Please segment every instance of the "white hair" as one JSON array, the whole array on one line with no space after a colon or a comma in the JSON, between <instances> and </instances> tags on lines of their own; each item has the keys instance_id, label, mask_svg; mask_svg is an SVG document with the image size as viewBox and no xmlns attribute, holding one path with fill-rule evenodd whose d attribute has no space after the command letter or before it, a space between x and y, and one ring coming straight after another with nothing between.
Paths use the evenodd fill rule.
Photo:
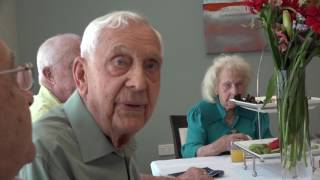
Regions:
<instances>
[{"instance_id":1,"label":"white hair","mask_svg":"<svg viewBox=\"0 0 320 180\"><path fill-rule=\"evenodd\" d=\"M101 34L101 31L105 28L110 28L114 29L123 27L127 27L129 25L129 21L133 21L138 23L142 23L149 26L153 29L157 36L160 42L161 48L162 50L162 38L160 34L154 27L150 25L146 18L142 16L137 13L129 11L115 11L113 12L97 18L90 22L86 28L83 34L83 37L80 48L81 50L81 57L84 57L89 55L93 53L94 50L99 42Z\"/></svg>"},{"instance_id":2,"label":"white hair","mask_svg":"<svg viewBox=\"0 0 320 180\"><path fill-rule=\"evenodd\" d=\"M74 57L79 55L80 49L80 43L81 39L78 35L70 33L66 33L64 34L59 34L52 37L43 42L39 48L37 54L37 65L39 78L39 82L41 85L44 77L44 76L42 72L44 68L48 67L50 68L57 64L63 60L68 60L73 61Z\"/></svg>"},{"instance_id":3,"label":"white hair","mask_svg":"<svg viewBox=\"0 0 320 180\"><path fill-rule=\"evenodd\" d=\"M226 68L238 71L244 75L245 85L246 86L248 85L251 79L251 69L249 63L244 60L245 59L237 55L222 55L213 59L212 65L207 69L206 73L202 82L202 95L203 99L209 102L215 102L215 100L214 100L217 95L215 90L218 83L218 78L221 71Z\"/></svg>"}]
</instances>

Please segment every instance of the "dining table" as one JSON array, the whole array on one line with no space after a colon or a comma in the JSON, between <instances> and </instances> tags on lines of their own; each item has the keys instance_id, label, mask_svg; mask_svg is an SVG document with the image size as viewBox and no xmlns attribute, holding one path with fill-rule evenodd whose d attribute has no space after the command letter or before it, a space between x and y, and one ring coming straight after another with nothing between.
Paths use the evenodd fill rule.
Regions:
<instances>
[{"instance_id":1,"label":"dining table","mask_svg":"<svg viewBox=\"0 0 320 180\"><path fill-rule=\"evenodd\" d=\"M239 162L235 163L231 162L230 155L224 155L220 156L199 157L178 159L160 160L156 160L151 162L151 171L154 176L166 176L173 173L182 172L186 170L191 167L196 167L201 168L208 167L214 170L224 170L224 176L215 179L228 180L266 180L276 180L281 179L281 163L280 158L273 158L255 161L255 169L256 173L254 173L253 168L253 162L250 158L246 159L246 167L243 162ZM313 172L313 180L320 180L320 170L318 165Z\"/></svg>"}]
</instances>

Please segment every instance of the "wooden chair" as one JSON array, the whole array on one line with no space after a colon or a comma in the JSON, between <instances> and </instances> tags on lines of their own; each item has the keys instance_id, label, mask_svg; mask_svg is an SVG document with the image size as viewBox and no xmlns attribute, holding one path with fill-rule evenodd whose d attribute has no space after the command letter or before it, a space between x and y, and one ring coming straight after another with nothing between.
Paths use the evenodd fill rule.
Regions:
<instances>
[{"instance_id":1,"label":"wooden chair","mask_svg":"<svg viewBox=\"0 0 320 180\"><path fill-rule=\"evenodd\" d=\"M181 151L181 144L182 146L185 142L187 134L187 128L188 126L187 121L187 117L184 115L170 115L170 120L171 128L173 136L174 144L175 158L182 158Z\"/></svg>"}]
</instances>

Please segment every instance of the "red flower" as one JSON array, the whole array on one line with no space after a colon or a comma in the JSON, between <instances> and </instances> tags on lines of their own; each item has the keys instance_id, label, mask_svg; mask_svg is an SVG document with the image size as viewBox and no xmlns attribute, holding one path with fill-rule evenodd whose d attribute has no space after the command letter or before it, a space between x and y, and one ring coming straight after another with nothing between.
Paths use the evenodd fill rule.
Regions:
<instances>
[{"instance_id":1,"label":"red flower","mask_svg":"<svg viewBox=\"0 0 320 180\"><path fill-rule=\"evenodd\" d=\"M284 7L290 7L294 9L299 12L301 12L301 8L299 4L299 1L297 0L282 0L282 2L281 6Z\"/></svg>"},{"instance_id":2,"label":"red flower","mask_svg":"<svg viewBox=\"0 0 320 180\"><path fill-rule=\"evenodd\" d=\"M255 14L259 12L263 6L263 4L267 3L269 1L267 0L245 0L245 5L249 7L250 11Z\"/></svg>"},{"instance_id":3,"label":"red flower","mask_svg":"<svg viewBox=\"0 0 320 180\"><path fill-rule=\"evenodd\" d=\"M320 7L313 6L309 6L304 9L303 14L305 16L306 20L306 24L315 32L316 32L320 33Z\"/></svg>"}]
</instances>

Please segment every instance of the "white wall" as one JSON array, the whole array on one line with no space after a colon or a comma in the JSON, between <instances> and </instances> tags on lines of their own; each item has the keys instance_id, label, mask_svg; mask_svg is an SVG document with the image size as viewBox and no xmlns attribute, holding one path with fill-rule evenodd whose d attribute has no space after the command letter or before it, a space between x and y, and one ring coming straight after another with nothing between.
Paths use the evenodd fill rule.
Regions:
<instances>
[{"instance_id":1,"label":"white wall","mask_svg":"<svg viewBox=\"0 0 320 180\"><path fill-rule=\"evenodd\" d=\"M157 148L158 144L165 144L172 143L171 129L169 123L169 114L185 114L188 108L200 99L200 83L206 69L215 55L207 55L205 51L205 44L203 35L202 8L202 0L85 0L31 0L25 1L21 0L17 2L17 21L19 49L20 55L23 59L35 62L37 48L43 40L58 33L71 32L82 34L85 27L92 19L114 10L120 10L125 9L138 11L147 16L151 22L162 34L164 39L165 52L161 81L161 92L156 110L149 122L143 130L136 136L139 147L137 154L138 158L138 164L143 172L150 173L150 161L164 158L157 155ZM308 69L308 88L309 95L316 96L320 96L319 74L319 58L317 61L313 61L311 65ZM261 83L262 94L272 71L272 60L269 53L265 53L262 72ZM250 62L255 72L258 65L260 52L241 53ZM319 131L319 116L320 108L311 112L311 129L312 133ZM271 127L275 135L277 135L277 123L275 115L272 115ZM254 95L255 91L255 82L253 82L248 92Z\"/></svg>"},{"instance_id":2,"label":"white wall","mask_svg":"<svg viewBox=\"0 0 320 180\"><path fill-rule=\"evenodd\" d=\"M16 52L17 50L17 40L16 35L17 37L16 26L16 0L0 0L0 36L7 44L12 50Z\"/></svg>"}]
</instances>

